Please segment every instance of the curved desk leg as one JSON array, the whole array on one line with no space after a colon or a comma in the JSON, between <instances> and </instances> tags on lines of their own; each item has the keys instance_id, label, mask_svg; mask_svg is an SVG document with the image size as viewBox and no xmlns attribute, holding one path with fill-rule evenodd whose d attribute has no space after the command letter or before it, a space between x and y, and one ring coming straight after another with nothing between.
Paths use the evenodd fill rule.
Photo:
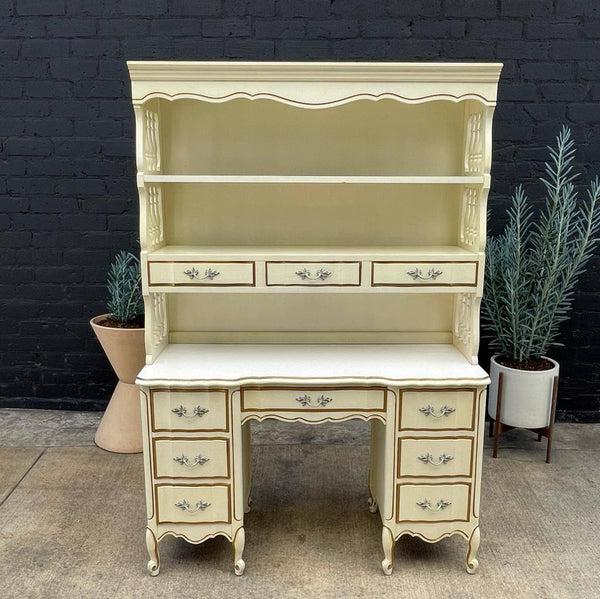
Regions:
<instances>
[{"instance_id":1,"label":"curved desk leg","mask_svg":"<svg viewBox=\"0 0 600 599\"><path fill-rule=\"evenodd\" d=\"M478 525L473 531L469 540L469 546L467 555L466 560L466 569L469 574L475 574L478 568L479 563L476 557L477 552L479 548L480 542L480 531Z\"/></svg>"},{"instance_id":2,"label":"curved desk leg","mask_svg":"<svg viewBox=\"0 0 600 599\"><path fill-rule=\"evenodd\" d=\"M376 513L378 508L378 504L372 496L370 496L368 500L368 508L371 513Z\"/></svg>"},{"instance_id":3,"label":"curved desk leg","mask_svg":"<svg viewBox=\"0 0 600 599\"><path fill-rule=\"evenodd\" d=\"M244 573L245 567L245 563L242 556L244 550L245 542L245 531L243 527L242 527L237 530L233 540L234 556L234 571L236 575L240 576Z\"/></svg>"},{"instance_id":4,"label":"curved desk leg","mask_svg":"<svg viewBox=\"0 0 600 599\"><path fill-rule=\"evenodd\" d=\"M387 526L383 526L382 531L382 542L384 553L384 559L382 562L382 568L385 575L391 575L393 570L393 556L395 544L395 541L391 531Z\"/></svg>"},{"instance_id":5,"label":"curved desk leg","mask_svg":"<svg viewBox=\"0 0 600 599\"><path fill-rule=\"evenodd\" d=\"M153 576L158 576L160 569L160 560L158 548L158 543L156 538L153 532L147 527L146 534L146 545L147 549L150 559L147 565L148 572Z\"/></svg>"}]
</instances>

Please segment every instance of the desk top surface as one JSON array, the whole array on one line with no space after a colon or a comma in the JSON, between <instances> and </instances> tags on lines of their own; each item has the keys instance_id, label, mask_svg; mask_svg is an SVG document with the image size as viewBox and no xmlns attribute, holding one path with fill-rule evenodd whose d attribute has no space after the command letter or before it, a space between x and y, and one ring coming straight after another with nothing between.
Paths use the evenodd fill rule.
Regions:
<instances>
[{"instance_id":1,"label":"desk top surface","mask_svg":"<svg viewBox=\"0 0 600 599\"><path fill-rule=\"evenodd\" d=\"M292 385L363 384L376 384L410 386L483 385L489 384L488 374L478 365L472 365L453 345L443 344L368 345L296 344L174 344L166 347L153 364L145 366L139 374L136 383L143 386L186 387L223 385L280 384Z\"/></svg>"}]
</instances>

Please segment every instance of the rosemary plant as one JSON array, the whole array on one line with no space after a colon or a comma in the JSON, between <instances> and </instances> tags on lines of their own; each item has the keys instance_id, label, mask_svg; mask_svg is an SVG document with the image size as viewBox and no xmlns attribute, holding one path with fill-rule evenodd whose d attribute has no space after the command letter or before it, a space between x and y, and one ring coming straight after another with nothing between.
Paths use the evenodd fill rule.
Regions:
<instances>
[{"instance_id":1,"label":"rosemary plant","mask_svg":"<svg viewBox=\"0 0 600 599\"><path fill-rule=\"evenodd\" d=\"M144 314L144 305L141 290L141 276L139 259L133 254L129 252L121 251L115 258L109 269L107 283L109 298L107 304L111 319L119 323L119 327L125 327Z\"/></svg>"},{"instance_id":2,"label":"rosemary plant","mask_svg":"<svg viewBox=\"0 0 600 599\"><path fill-rule=\"evenodd\" d=\"M540 213L536 218L521 185L516 188L508 214L508 223L502 234L488 239L486 255L486 283L483 298L482 325L491 339L490 347L502 356L520 362L542 357L556 342L560 324L568 319L577 282L592 255L600 225L600 182L597 178L591 182L587 191L588 201L579 202L573 183L578 174L573 173L574 145L569 128L564 126L557 137L555 149L549 147L550 161L545 164L546 177L539 178L546 190L546 198Z\"/></svg>"}]
</instances>

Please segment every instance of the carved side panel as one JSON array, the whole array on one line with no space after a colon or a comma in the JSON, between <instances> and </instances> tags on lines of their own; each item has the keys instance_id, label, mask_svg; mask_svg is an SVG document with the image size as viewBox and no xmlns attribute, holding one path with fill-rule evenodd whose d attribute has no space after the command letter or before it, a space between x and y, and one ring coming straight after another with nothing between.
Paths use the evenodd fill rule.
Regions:
<instances>
[{"instance_id":1,"label":"carved side panel","mask_svg":"<svg viewBox=\"0 0 600 599\"><path fill-rule=\"evenodd\" d=\"M459 233L459 238L461 246L475 252L479 250L480 244L480 199L481 193L479 188L472 186L465 186L462 190L461 223Z\"/></svg>"},{"instance_id":2,"label":"carved side panel","mask_svg":"<svg viewBox=\"0 0 600 599\"><path fill-rule=\"evenodd\" d=\"M144 154L145 172L156 172L161 170L161 156L160 147L159 124L159 112L145 107L144 112Z\"/></svg>"},{"instance_id":3,"label":"carved side panel","mask_svg":"<svg viewBox=\"0 0 600 599\"><path fill-rule=\"evenodd\" d=\"M150 365L168 343L168 329L167 318L166 295L163 293L152 293L145 297L146 317L146 336L145 340L146 346L146 360Z\"/></svg>"},{"instance_id":4,"label":"carved side panel","mask_svg":"<svg viewBox=\"0 0 600 599\"><path fill-rule=\"evenodd\" d=\"M467 115L466 129L464 169L466 173L483 173L485 162L485 131L484 126L486 121L485 116L485 110L478 110Z\"/></svg>"},{"instance_id":5,"label":"carved side panel","mask_svg":"<svg viewBox=\"0 0 600 599\"><path fill-rule=\"evenodd\" d=\"M154 185L149 185L146 190L148 211L147 214L147 247L148 251L152 251L164 245L165 240L163 214L162 191L160 186Z\"/></svg>"},{"instance_id":6,"label":"carved side panel","mask_svg":"<svg viewBox=\"0 0 600 599\"><path fill-rule=\"evenodd\" d=\"M479 318L480 298L472 293L464 293L455 295L455 303L453 333L454 344L472 364L478 364L477 357L479 342Z\"/></svg>"}]
</instances>

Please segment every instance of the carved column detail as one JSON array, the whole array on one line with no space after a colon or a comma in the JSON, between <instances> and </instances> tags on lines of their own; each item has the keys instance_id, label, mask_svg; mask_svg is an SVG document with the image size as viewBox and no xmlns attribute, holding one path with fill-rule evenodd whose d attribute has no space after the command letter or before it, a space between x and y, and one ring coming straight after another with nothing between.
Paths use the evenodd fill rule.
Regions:
<instances>
[{"instance_id":1,"label":"carved column detail","mask_svg":"<svg viewBox=\"0 0 600 599\"><path fill-rule=\"evenodd\" d=\"M469 186L465 186L462 192L461 223L459 237L461 244L472 251L478 251L479 247L480 196L480 192L477 187Z\"/></svg>"},{"instance_id":2,"label":"carved column detail","mask_svg":"<svg viewBox=\"0 0 600 599\"><path fill-rule=\"evenodd\" d=\"M466 173L479 173L483 172L484 160L484 133L483 129L484 119L484 111L478 111L470 114L467 119L466 131L465 160L464 168Z\"/></svg>"},{"instance_id":3,"label":"carved column detail","mask_svg":"<svg viewBox=\"0 0 600 599\"><path fill-rule=\"evenodd\" d=\"M151 335L151 339L152 349L154 350L160 347L162 343L166 341L167 335L166 304L165 293L153 293L150 295L152 312Z\"/></svg>"},{"instance_id":4,"label":"carved column detail","mask_svg":"<svg viewBox=\"0 0 600 599\"><path fill-rule=\"evenodd\" d=\"M158 113L147 108L144 112L145 129L144 144L145 171L159 171L161 167L161 161L159 137L159 117Z\"/></svg>"},{"instance_id":5,"label":"carved column detail","mask_svg":"<svg viewBox=\"0 0 600 599\"><path fill-rule=\"evenodd\" d=\"M148 246L148 250L151 251L163 245L164 241L164 235L163 212L161 187L156 185L149 185L146 190L147 194L148 210L147 222Z\"/></svg>"}]
</instances>

